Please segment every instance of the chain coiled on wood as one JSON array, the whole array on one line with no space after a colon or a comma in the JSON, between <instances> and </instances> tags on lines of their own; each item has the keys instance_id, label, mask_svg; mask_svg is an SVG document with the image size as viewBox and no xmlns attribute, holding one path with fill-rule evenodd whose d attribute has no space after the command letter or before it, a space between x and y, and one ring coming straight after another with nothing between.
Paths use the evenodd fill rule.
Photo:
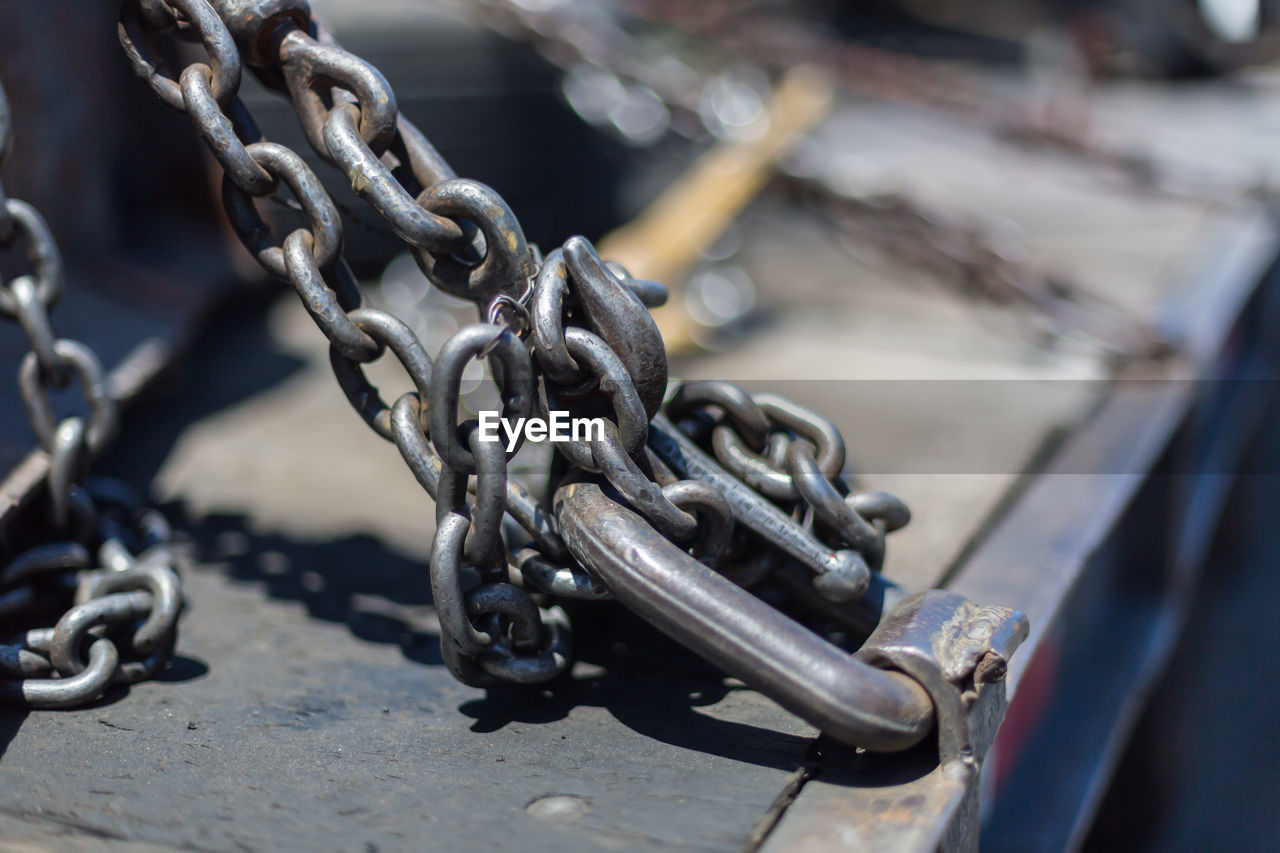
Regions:
<instances>
[{"instance_id":1,"label":"chain coiled on wood","mask_svg":"<svg viewBox=\"0 0 1280 853\"><path fill-rule=\"evenodd\" d=\"M118 409L95 353L81 342L57 337L49 315L65 288L62 258L47 222L31 204L7 197L0 186L0 254L25 249L27 273L0 283L0 317L19 323L31 347L19 366L18 383L30 425L50 461L47 479L48 521L56 540L27 550L0 568L0 620L30 625L47 616L56 620L54 627L33 628L0 646L0 702L32 708L70 708L91 702L113 683L134 683L151 677L165 665L175 647L182 594L167 522L118 481L89 477L90 462L117 433ZM69 388L73 381L79 386L88 415L57 415L51 393ZM4 90L0 85L0 162L10 148L12 123Z\"/></svg>"},{"instance_id":2,"label":"chain coiled on wood","mask_svg":"<svg viewBox=\"0 0 1280 853\"><path fill-rule=\"evenodd\" d=\"M236 234L267 271L291 283L327 340L335 377L353 407L379 436L395 443L411 472L437 504L430 574L446 666L466 684L538 683L562 674L572 659L567 619L550 598L607 599L608 590L569 554L548 508L508 476L507 463L520 446L481 440L476 420L459 420L462 372L475 358L489 361L507 419L560 410L605 421L602 436L554 445L563 459L553 466L551 489L570 478L595 477L671 541L745 585L757 582L777 566L795 567L735 524L735 508L723 492L707 482L678 476L649 446L651 420L661 411L669 380L665 345L647 309L665 302L666 289L602 260L588 240L574 236L544 257L527 243L515 215L493 188L456 176L422 134L398 112L392 88L373 66L341 48L313 19L303 0L127 0L119 24L121 43L138 73L167 105L186 113L224 171L223 202ZM902 503L879 493L851 494L842 481L844 442L831 422L782 398L749 395L728 383L685 384L666 407L690 437L708 441L723 464L789 515L790 536L808 541L813 589L830 602L856 600L883 559L885 534L907 522ZM342 218L319 178L294 150L263 139L237 94L244 63L292 101L307 140L320 158L340 170L355 191L408 246L432 285L476 304L483 321L458 330L432 359L404 321L367 303L342 255ZM389 404L365 377L362 366L389 352L402 364L412 387ZM254 203L285 190L296 199L306 224L281 238L273 233ZM157 48L165 38L199 42L208 56L176 71Z\"/></svg>"}]
</instances>

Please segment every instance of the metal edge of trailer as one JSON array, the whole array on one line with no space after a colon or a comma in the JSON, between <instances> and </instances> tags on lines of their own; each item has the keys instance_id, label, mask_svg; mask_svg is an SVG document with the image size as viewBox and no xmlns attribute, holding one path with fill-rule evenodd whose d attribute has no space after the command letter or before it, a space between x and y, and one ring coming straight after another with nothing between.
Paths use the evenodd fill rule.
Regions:
<instances>
[{"instance_id":1,"label":"metal edge of trailer","mask_svg":"<svg viewBox=\"0 0 1280 853\"><path fill-rule=\"evenodd\" d=\"M1122 750L1182 628L1190 593L1211 542L1238 463L1273 396L1275 344L1268 330L1280 327L1275 268L1280 238L1274 219L1261 215L1222 233L1183 275L1166 308L1162 327L1178 353L1160 372L1120 376L1088 418L1068 435L993 523L945 585L973 600L1018 608L1031 619L1031 635L1010 663L1009 675L997 696L980 697L970 716L990 746L980 781L948 779L927 747L894 767L877 756L858 753L804 785L765 839L763 853L804 850L931 850L971 848L980 840L983 850L1072 850L1082 843ZM1230 359L1232 372L1262 369L1260 383L1223 381ZM1069 682L1079 688L1072 702L1054 705L1053 689ZM990 741L1003 715L1007 724Z\"/></svg>"},{"instance_id":2,"label":"metal edge of trailer","mask_svg":"<svg viewBox=\"0 0 1280 853\"><path fill-rule=\"evenodd\" d=\"M990 795L982 832L984 850L1075 850L1083 843L1133 729L1172 653L1239 465L1275 396L1277 296L1274 268L1278 243L1272 226L1262 221L1230 244L1187 297L1170 305L1167 327L1185 359L1178 374L1148 382L1123 382L1046 475L1040 495L1029 492L961 571L951 588L973 596L1003 588L1017 607L1032 610L1033 636L1011 677L1010 727L997 739L984 787ZM1053 519L1049 496L1074 491L1086 511L1090 491L1100 506L1095 515ZM1070 522L1084 523L1071 551L1057 566L1033 562L1046 540L1071 541ZM1070 684L1077 695L1055 701ZM1135 454L1125 461L1125 445ZM1020 563L1032 571L1019 575Z\"/></svg>"}]
</instances>

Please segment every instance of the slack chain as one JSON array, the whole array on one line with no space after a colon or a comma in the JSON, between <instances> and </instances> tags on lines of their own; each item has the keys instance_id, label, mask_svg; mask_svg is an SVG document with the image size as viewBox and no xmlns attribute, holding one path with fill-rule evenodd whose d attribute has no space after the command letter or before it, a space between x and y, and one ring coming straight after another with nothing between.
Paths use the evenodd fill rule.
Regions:
<instances>
[{"instance_id":1,"label":"slack chain","mask_svg":"<svg viewBox=\"0 0 1280 853\"><path fill-rule=\"evenodd\" d=\"M0 253L24 247L30 272L9 281L0 280L0 317L19 323L31 347L18 369L19 387L30 424L49 460L47 516L57 539L27 550L0 568L0 618L32 625L45 615L57 617L54 627L33 628L0 646L0 703L32 708L72 708L94 701L113 683L133 683L150 678L166 664L175 646L182 595L167 523L157 511L146 509L124 484L89 476L90 460L115 436L119 413L96 354L82 343L56 337L50 315L64 288L63 260L48 225L35 208L0 191ZM56 415L50 392L67 388L74 380L79 386L89 417ZM4 89L0 85L0 161L9 148L11 123ZM58 601L72 604L57 618Z\"/></svg>"},{"instance_id":2,"label":"slack chain","mask_svg":"<svg viewBox=\"0 0 1280 853\"><path fill-rule=\"evenodd\" d=\"M223 199L233 229L266 271L291 283L329 344L335 376L354 408L378 435L392 442L437 507L430 572L445 664L458 679L475 686L548 682L572 664L568 622L553 598L597 600L616 596L711 659L757 683L786 706L857 739L881 725L898 726L905 735L868 735L868 744L901 748L924 735L928 698L898 676L873 679L885 701L910 721L839 723L841 711L815 711L784 675L764 673L746 639L737 653L679 625L676 609L702 610L714 630L716 602L740 594L754 603L741 612L774 611L740 587L800 573L799 588L829 608L867 604L866 631L903 592L879 577L887 535L910 519L906 506L887 494L852 490L843 480L844 442L833 423L776 395L751 395L725 382L686 383L666 405L668 366L664 344L647 309L665 302L666 290L601 259L587 239L574 236L544 257L530 245L510 208L490 186L459 177L399 111L390 85L373 66L345 50L313 20L306 0L126 0L118 31L133 65L167 105L186 113L224 170ZM306 138L321 160L335 167L408 248L432 285L475 304L482 321L456 331L432 360L405 322L368 305L342 257L342 219L321 181L295 151L262 139L236 94L243 63L292 103ZM540 502L507 475L512 448L482 439L476 421L461 419L462 372L475 359L489 360L505 416L515 418L560 411L603 421L604 430L590 439L557 444L548 498ZM644 603L620 575L602 576L657 551L696 567L679 582L721 592L660 608ZM593 501L599 495L621 535L641 516L647 543L627 553L597 553L603 534L561 508ZM282 184L297 198L306 223L280 239L254 206ZM391 350L414 386L389 405L366 380L361 367ZM198 39L209 55L178 71L160 60L155 43L181 34ZM843 661L848 656L812 635L785 653ZM573 537L562 536L561 516L573 522ZM858 678L869 667L847 667Z\"/></svg>"}]
</instances>

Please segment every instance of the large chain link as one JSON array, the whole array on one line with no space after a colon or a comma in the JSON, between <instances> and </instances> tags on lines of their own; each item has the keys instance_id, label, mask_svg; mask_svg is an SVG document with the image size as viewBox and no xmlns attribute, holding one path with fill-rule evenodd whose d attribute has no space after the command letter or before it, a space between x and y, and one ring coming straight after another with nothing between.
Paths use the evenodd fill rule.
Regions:
<instances>
[{"instance_id":1,"label":"large chain link","mask_svg":"<svg viewBox=\"0 0 1280 853\"><path fill-rule=\"evenodd\" d=\"M89 477L89 462L117 433L118 411L96 354L82 343L57 337L49 315L64 289L63 260L47 223L33 205L5 196L0 186L0 252L25 251L28 272L9 281L0 280L0 317L18 322L31 347L18 368L19 387L30 425L50 460L47 484L49 525L58 540L29 549L0 569L0 618L27 622L52 613L73 592L73 605L50 627L32 629L0 648L0 702L34 708L74 708L96 699L112 683L132 683L152 677L166 663L174 648L182 596L166 522L119 482ZM76 382L89 415L57 415L51 393L67 388ZM10 148L12 123L4 90L0 85L0 163Z\"/></svg>"},{"instance_id":2,"label":"large chain link","mask_svg":"<svg viewBox=\"0 0 1280 853\"><path fill-rule=\"evenodd\" d=\"M507 419L558 410L605 421L603 436L553 445L562 456L553 466L551 488L571 478L595 477L673 542L744 584L759 583L775 565L793 565L761 545L759 532L734 523L736 509L722 488L676 473L649 447L651 420L661 411L668 384L667 353L648 309L665 301L666 289L602 260L588 240L574 236L544 257L527 243L514 214L493 188L456 176L422 135L397 110L393 91L377 69L341 48L314 20L303 0L127 0L120 22L121 41L136 69L164 102L188 115L224 172L222 200L240 240L268 272L291 283L329 344L333 371L350 403L377 434L396 445L414 476L437 504L430 574L445 663L462 682L478 686L546 681L564 672L572 659L568 620L552 598L599 600L609 591L570 555L546 506L508 476L508 461L518 447L480 440L477 421L460 416L462 373L475 359L488 360ZM690 438L709 443L722 463L784 511L788 552L809 570L814 589L831 602L860 596L884 555L884 536L909 518L901 502L880 493L851 493L842 479L844 442L830 421L780 398L749 395L728 383L686 384L666 408ZM342 218L319 178L294 150L262 139L236 92L245 60L266 84L290 97L308 142L408 246L432 285L476 304L483 321L458 330L432 359L406 323L367 303L342 256ZM282 185L296 198L305 224L279 239L256 209L255 201L278 193ZM362 366L389 352L401 363L413 387L389 404L365 377ZM156 47L163 35L201 43L209 56L176 72Z\"/></svg>"}]
</instances>

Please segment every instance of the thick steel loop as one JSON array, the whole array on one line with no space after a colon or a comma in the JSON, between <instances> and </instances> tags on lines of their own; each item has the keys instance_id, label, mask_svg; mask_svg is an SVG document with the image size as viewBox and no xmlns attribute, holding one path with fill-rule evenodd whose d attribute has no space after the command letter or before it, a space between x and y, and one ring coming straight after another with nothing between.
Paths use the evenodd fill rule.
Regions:
<instances>
[{"instance_id":1,"label":"thick steel loop","mask_svg":"<svg viewBox=\"0 0 1280 853\"><path fill-rule=\"evenodd\" d=\"M752 452L735 429L727 423L714 426L712 433L712 448L716 458L723 467L753 489L776 501L793 501L798 499L799 495L790 475L770 459Z\"/></svg>"},{"instance_id":2,"label":"thick steel loop","mask_svg":"<svg viewBox=\"0 0 1280 853\"><path fill-rule=\"evenodd\" d=\"M565 304L569 291L568 269L562 248L557 248L546 255L537 275L532 296L532 331L533 351L544 374L555 384L581 390L579 386L590 380L571 356L565 342Z\"/></svg>"},{"instance_id":3,"label":"thick steel loop","mask_svg":"<svg viewBox=\"0 0 1280 853\"><path fill-rule=\"evenodd\" d=\"M539 609L527 592L509 584L485 584L467 592L467 610L470 618L481 622L495 638L494 646L476 657L476 662L483 671L507 683L527 684L542 683L557 677L567 669L570 662L568 620L558 608Z\"/></svg>"},{"instance_id":4,"label":"thick steel loop","mask_svg":"<svg viewBox=\"0 0 1280 853\"><path fill-rule=\"evenodd\" d=\"M342 230L340 214L321 182L301 157L283 145L267 142L258 142L245 147L249 154L264 170L287 185L300 204L313 244L312 249L315 266L324 271L340 255L342 243ZM253 197L243 192L227 174L223 179L222 194L224 207L232 226L242 243L264 268L279 278L287 279L289 275L282 248L273 242L271 229L257 209Z\"/></svg>"},{"instance_id":5,"label":"thick steel loop","mask_svg":"<svg viewBox=\"0 0 1280 853\"><path fill-rule=\"evenodd\" d=\"M750 450L756 453L764 453L770 430L770 423L764 411L744 389L730 382L718 380L683 381L666 405L667 416L677 419L686 415L696 407L713 406L721 410L736 432Z\"/></svg>"},{"instance_id":6,"label":"thick steel loop","mask_svg":"<svg viewBox=\"0 0 1280 853\"><path fill-rule=\"evenodd\" d=\"M468 436L468 444L472 456L476 461L475 499L470 509L471 526L464 544L464 559L470 565L486 568L505 565L505 548L501 533L507 495L507 458L501 441L486 441L481 438L478 429L472 428Z\"/></svg>"},{"instance_id":7,"label":"thick steel loop","mask_svg":"<svg viewBox=\"0 0 1280 853\"><path fill-rule=\"evenodd\" d=\"M535 548L524 548L516 553L516 564L521 576L528 587L534 590L565 598L589 600L606 600L612 597L603 583L589 573L569 557L565 563L553 562Z\"/></svg>"},{"instance_id":8,"label":"thick steel loop","mask_svg":"<svg viewBox=\"0 0 1280 853\"><path fill-rule=\"evenodd\" d=\"M111 682L119 666L119 653L114 643L105 638L96 638L89 647L87 665L76 675L60 678L40 678L17 680L0 679L0 704L39 709L73 708L86 704L101 694Z\"/></svg>"},{"instance_id":9,"label":"thick steel loop","mask_svg":"<svg viewBox=\"0 0 1280 853\"><path fill-rule=\"evenodd\" d=\"M806 439L792 441L787 456L787 467L797 490L819 520L831 528L843 543L859 552L872 570L878 570L884 558L884 534L851 508L819 468L813 447Z\"/></svg>"},{"instance_id":10,"label":"thick steel loop","mask_svg":"<svg viewBox=\"0 0 1280 853\"><path fill-rule=\"evenodd\" d=\"M247 145L258 141L256 134L250 138L244 139L237 133L236 124L223 110L213 94L211 72L205 64L195 64L185 68L180 77L180 88L185 108L197 131L229 179L241 190L253 197L262 197L270 194L276 186L276 179L261 166L247 150ZM235 98L231 110L243 113L243 105L235 107Z\"/></svg>"},{"instance_id":11,"label":"thick steel loop","mask_svg":"<svg viewBox=\"0 0 1280 853\"><path fill-rule=\"evenodd\" d=\"M461 574L463 549L471 521L465 516L457 513L446 513L438 522L432 545L430 572L433 603L441 628L442 654L474 655L490 647L495 639L488 634L477 630L468 616Z\"/></svg>"},{"instance_id":12,"label":"thick steel loop","mask_svg":"<svg viewBox=\"0 0 1280 853\"><path fill-rule=\"evenodd\" d=\"M786 398L771 394L756 394L754 399L771 421L788 429L811 442L816 449L816 460L818 468L828 480L834 480L841 475L845 460L845 445L839 430L830 420Z\"/></svg>"},{"instance_id":13,"label":"thick steel loop","mask_svg":"<svg viewBox=\"0 0 1280 853\"><path fill-rule=\"evenodd\" d=\"M911 517L910 510L902 500L891 494L879 491L865 491L848 494L844 499L846 504L861 517L878 525L886 533L895 531L907 525Z\"/></svg>"},{"instance_id":14,"label":"thick steel loop","mask_svg":"<svg viewBox=\"0 0 1280 853\"><path fill-rule=\"evenodd\" d=\"M605 341L625 367L645 409L647 419L659 411L666 391L669 370L665 347L660 333L647 308L614 274L599 257L590 241L580 236L573 236L564 243L563 252L570 276L572 293L583 315L579 322Z\"/></svg>"},{"instance_id":15,"label":"thick steel loop","mask_svg":"<svg viewBox=\"0 0 1280 853\"><path fill-rule=\"evenodd\" d=\"M208 71L211 81L211 90L215 101L225 107L237 94L241 79L240 55L229 31L207 0L167 0L168 4L182 13L183 20L198 36L209 56ZM153 16L144 14L139 0L126 0L122 8L118 28L119 40L134 70L152 89L161 100L174 109L181 111L185 109L183 94L177 79L155 53L151 41Z\"/></svg>"},{"instance_id":16,"label":"thick steel loop","mask_svg":"<svg viewBox=\"0 0 1280 853\"><path fill-rule=\"evenodd\" d=\"M364 200L384 219L395 234L415 248L437 251L458 251L466 249L474 235L474 229L467 228L450 218L437 215L423 208L361 136L358 126L359 112L353 104L340 104L334 107L324 125L323 138L331 159L343 170L356 194Z\"/></svg>"},{"instance_id":17,"label":"thick steel loop","mask_svg":"<svg viewBox=\"0 0 1280 853\"><path fill-rule=\"evenodd\" d=\"M144 564L122 571L106 571L92 575L84 580L77 592L77 603L82 604L112 594L145 591L151 594L150 612L132 634L130 650L147 656L172 642L171 635L177 630L177 621L182 605L181 581L169 566L154 564L148 560Z\"/></svg>"},{"instance_id":18,"label":"thick steel loop","mask_svg":"<svg viewBox=\"0 0 1280 853\"><path fill-rule=\"evenodd\" d=\"M436 184L424 190L417 200L418 204L431 213L457 221L469 222L479 229L484 239L483 254L477 257L431 251L429 247L415 247L413 254L428 280L447 293L469 300L484 310L497 296L504 295L521 302L525 301L536 269L521 226L504 200L494 190L476 181L457 179Z\"/></svg>"},{"instance_id":19,"label":"thick steel loop","mask_svg":"<svg viewBox=\"0 0 1280 853\"><path fill-rule=\"evenodd\" d=\"M844 743L877 751L896 751L912 747L930 734L934 721L932 701L916 681L902 674L864 664L686 554L626 508L609 499L596 484L580 482L559 487L555 495L555 509L571 552L602 578L619 601L671 637Z\"/></svg>"},{"instance_id":20,"label":"thick steel loop","mask_svg":"<svg viewBox=\"0 0 1280 853\"><path fill-rule=\"evenodd\" d=\"M359 308L363 298L358 290L354 290L355 302L345 304L340 292L353 289L342 286L341 281L355 281L344 259L340 258L329 270L329 276L338 287L330 287L323 272L316 264L313 254L313 241L309 232L299 229L290 233L283 243L283 257L288 277L308 313L339 356L356 363L366 363L376 359L383 353L383 345L360 328L348 314Z\"/></svg>"},{"instance_id":21,"label":"thick steel loop","mask_svg":"<svg viewBox=\"0 0 1280 853\"><path fill-rule=\"evenodd\" d=\"M648 428L648 417L643 403L625 366L605 341L583 328L571 326L565 329L564 342L569 353L588 374L595 377L599 392L608 399L608 414L617 428L617 433L628 455L638 457L642 454ZM582 409L581 403L544 380L540 384L543 407L549 411ZM574 464L588 470L598 470L587 445L576 442L567 442L556 445Z\"/></svg>"},{"instance_id":22,"label":"thick steel loop","mask_svg":"<svg viewBox=\"0 0 1280 853\"><path fill-rule=\"evenodd\" d=\"M533 411L535 402L534 377L531 358L520 340L505 327L488 324L473 324L458 330L442 347L436 359L436 378L430 389L428 412L430 437L440 456L451 468L468 473L475 472L475 458L462 443L457 419L460 400L460 386L464 370L471 360L487 352L502 399L501 418L513 420L525 418ZM521 432L516 443L506 454L508 459L518 450L523 436Z\"/></svg>"},{"instance_id":23,"label":"thick steel loop","mask_svg":"<svg viewBox=\"0 0 1280 853\"><path fill-rule=\"evenodd\" d=\"M29 549L13 560L0 571L0 589L9 589L27 582L36 577L46 574L85 570L91 566L91 557L87 549L81 544L72 542L58 542Z\"/></svg>"},{"instance_id":24,"label":"thick steel loop","mask_svg":"<svg viewBox=\"0 0 1280 853\"><path fill-rule=\"evenodd\" d=\"M674 504L665 496L664 490L646 476L626 451L615 426L607 422L603 439L597 438L590 442L593 458L601 473L631 507L647 519L660 532L677 543L688 544L698 531L697 517Z\"/></svg>"},{"instance_id":25,"label":"thick steel loop","mask_svg":"<svg viewBox=\"0 0 1280 853\"><path fill-rule=\"evenodd\" d=\"M148 616L152 607L153 595L143 590L111 594L76 605L65 613L55 627L52 642L49 649L50 659L59 673L65 677L75 675L84 670L86 664L81 655L89 629L99 626L108 627L131 624Z\"/></svg>"},{"instance_id":26,"label":"thick steel loop","mask_svg":"<svg viewBox=\"0 0 1280 853\"><path fill-rule=\"evenodd\" d=\"M681 480L662 487L662 494L671 504L682 510L695 514L698 521L698 528L691 551L701 562L714 567L726 551L732 539L734 527L732 508L725 496L708 483L694 480Z\"/></svg>"},{"instance_id":27,"label":"thick steel loop","mask_svg":"<svg viewBox=\"0 0 1280 853\"><path fill-rule=\"evenodd\" d=\"M64 285L64 274L62 258L49 226L41 214L28 203L17 199L7 198L4 202L4 210L16 233L25 243L27 260L31 266L37 296L47 312L58 302ZM0 281L0 314L14 318L18 313L17 298L11 290Z\"/></svg>"},{"instance_id":28,"label":"thick steel loop","mask_svg":"<svg viewBox=\"0 0 1280 853\"><path fill-rule=\"evenodd\" d=\"M361 137L377 156L384 152L395 130L398 111L393 91L381 73L366 61L334 44L322 44L301 29L294 28L282 38L279 48L280 65L301 125L311 145L323 158L332 159L324 137L324 129L331 114L330 105L337 107L341 100L340 90L353 96L359 115L358 129Z\"/></svg>"},{"instance_id":29,"label":"thick steel loop","mask_svg":"<svg viewBox=\"0 0 1280 853\"><path fill-rule=\"evenodd\" d=\"M96 513L91 501L81 487L87 477L89 458L84 420L78 417L68 417L59 423L55 431L54 444L50 454L50 465L47 480L52 521L56 530L70 532L77 540L86 541L92 536ZM75 509L87 506L88 515Z\"/></svg>"},{"instance_id":30,"label":"thick steel loop","mask_svg":"<svg viewBox=\"0 0 1280 853\"><path fill-rule=\"evenodd\" d=\"M15 302L17 318L28 340L31 350L35 354L43 380L54 387L65 388L70 380L68 367L55 353L55 337L48 312L39 295L38 285L30 276L22 276L9 283L9 292Z\"/></svg>"},{"instance_id":31,"label":"thick steel loop","mask_svg":"<svg viewBox=\"0 0 1280 853\"><path fill-rule=\"evenodd\" d=\"M433 367L432 361L418 338L406 324L394 316L378 309L362 308L350 313L350 321L359 332L370 337L380 349L384 346L392 352L405 370L421 398L426 398L432 385ZM391 409L382 399L377 388L369 381L359 363L341 353L335 343L330 347L330 362L336 378L348 400L364 421L380 436L391 441L397 441L393 427Z\"/></svg>"},{"instance_id":32,"label":"thick steel loop","mask_svg":"<svg viewBox=\"0 0 1280 853\"><path fill-rule=\"evenodd\" d=\"M90 451L95 454L116 435L118 416L118 407L105 384L98 358L84 344L60 338L54 345L54 353L78 379L89 410L87 441ZM19 386L31 427L44 448L51 452L55 446L55 435L58 422L46 389L42 382L38 359L30 351L22 360L19 370Z\"/></svg>"}]
</instances>

